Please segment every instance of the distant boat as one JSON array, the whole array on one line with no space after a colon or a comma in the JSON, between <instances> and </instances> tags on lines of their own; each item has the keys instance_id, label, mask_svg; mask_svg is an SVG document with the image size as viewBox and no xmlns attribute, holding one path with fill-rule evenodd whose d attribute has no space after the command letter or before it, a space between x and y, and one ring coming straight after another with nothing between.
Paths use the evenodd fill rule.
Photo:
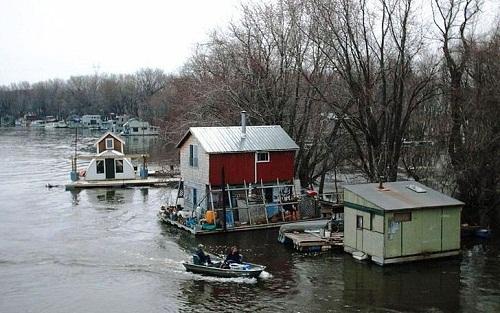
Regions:
<instances>
[{"instance_id":1,"label":"distant boat","mask_svg":"<svg viewBox=\"0 0 500 313\"><path fill-rule=\"evenodd\" d=\"M45 126L45 120L35 120L30 123L30 127L40 128L44 128Z\"/></svg>"},{"instance_id":2,"label":"distant boat","mask_svg":"<svg viewBox=\"0 0 500 313\"><path fill-rule=\"evenodd\" d=\"M52 121L54 122L45 123L45 128L67 128L69 127L67 123L64 121Z\"/></svg>"},{"instance_id":3,"label":"distant boat","mask_svg":"<svg viewBox=\"0 0 500 313\"><path fill-rule=\"evenodd\" d=\"M464 237L474 237L486 239L490 238L492 234L492 230L489 228L484 227L480 226L473 226L465 224L461 226L461 236Z\"/></svg>"},{"instance_id":4,"label":"distant boat","mask_svg":"<svg viewBox=\"0 0 500 313\"><path fill-rule=\"evenodd\" d=\"M474 233L475 236L480 238L489 239L491 237L492 231L488 228L478 228L480 229L476 229Z\"/></svg>"},{"instance_id":5,"label":"distant boat","mask_svg":"<svg viewBox=\"0 0 500 313\"><path fill-rule=\"evenodd\" d=\"M123 131L119 135L126 136L159 136L159 127L150 125L148 121L141 121L135 118L131 118L123 126Z\"/></svg>"}]
</instances>

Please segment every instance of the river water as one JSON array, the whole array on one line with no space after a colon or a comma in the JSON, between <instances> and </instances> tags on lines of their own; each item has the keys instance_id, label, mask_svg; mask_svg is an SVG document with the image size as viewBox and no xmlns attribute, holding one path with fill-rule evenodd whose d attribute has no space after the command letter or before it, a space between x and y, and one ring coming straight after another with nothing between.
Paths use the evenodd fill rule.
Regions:
<instances>
[{"instance_id":1,"label":"river water","mask_svg":"<svg viewBox=\"0 0 500 313\"><path fill-rule=\"evenodd\" d=\"M97 189L69 192L62 187L46 188L45 184L62 185L68 181L74 139L72 130L48 130L0 128L0 158L3 163L0 172L0 312L118 312L366 312L500 312L500 243L498 239L464 242L461 257L443 260L384 267L358 262L342 252L332 252L317 254L300 254L278 244L276 230L252 232L197 238L158 223L156 216L159 205L172 199L172 191L164 188ZM180 262L189 258L192 250L199 243L205 244L207 250L222 254L232 243L239 245L245 258L254 262L267 265L267 271L258 279L229 279L211 278L185 272ZM93 140L102 134L84 134L79 141L79 150L91 152ZM151 146L149 151L162 151Z\"/></svg>"}]
</instances>

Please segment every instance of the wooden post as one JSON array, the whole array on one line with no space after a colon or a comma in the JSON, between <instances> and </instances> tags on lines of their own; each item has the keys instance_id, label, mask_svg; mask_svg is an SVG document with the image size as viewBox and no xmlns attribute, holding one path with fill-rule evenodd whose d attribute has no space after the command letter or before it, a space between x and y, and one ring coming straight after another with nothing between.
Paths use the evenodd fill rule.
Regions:
<instances>
[{"instance_id":1,"label":"wooden post","mask_svg":"<svg viewBox=\"0 0 500 313\"><path fill-rule=\"evenodd\" d=\"M284 208L281 199L281 188L279 182L279 178L276 179L278 180L276 180L279 192L278 201L278 206L280 209L283 223L284 221L285 223L285 219Z\"/></svg>"},{"instance_id":2,"label":"wooden post","mask_svg":"<svg viewBox=\"0 0 500 313\"><path fill-rule=\"evenodd\" d=\"M266 202L265 198L264 189L263 181L261 178L261 190L262 200L264 205L264 209L265 213L266 223L269 224L269 221L267 211Z\"/></svg>"},{"instance_id":3,"label":"wooden post","mask_svg":"<svg viewBox=\"0 0 500 313\"><path fill-rule=\"evenodd\" d=\"M248 199L248 197L249 187L247 187L246 180L244 180L244 185L245 191L244 189L245 197L245 201L247 209L248 218L250 226L251 224L252 226L252 221L251 217L249 204Z\"/></svg>"},{"instance_id":4,"label":"wooden post","mask_svg":"<svg viewBox=\"0 0 500 313\"><path fill-rule=\"evenodd\" d=\"M213 195L212 191L211 184L209 184L210 201L212 211L214 212L214 222L215 220L215 212L213 199Z\"/></svg>"},{"instance_id":5,"label":"wooden post","mask_svg":"<svg viewBox=\"0 0 500 313\"><path fill-rule=\"evenodd\" d=\"M223 223L223 231L226 232L227 230L226 212L225 201L225 175L224 168L223 166L221 170L222 182L222 205Z\"/></svg>"}]
</instances>

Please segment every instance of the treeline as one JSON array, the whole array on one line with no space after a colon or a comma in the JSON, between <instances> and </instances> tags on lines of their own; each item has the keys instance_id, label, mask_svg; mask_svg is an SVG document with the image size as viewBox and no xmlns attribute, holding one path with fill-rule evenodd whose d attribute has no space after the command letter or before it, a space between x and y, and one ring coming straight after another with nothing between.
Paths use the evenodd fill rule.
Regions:
<instances>
[{"instance_id":1,"label":"treeline","mask_svg":"<svg viewBox=\"0 0 500 313\"><path fill-rule=\"evenodd\" d=\"M353 1L349 0L278 0L269 4L265 2L242 6L240 19L232 23L224 31L213 32L205 43L201 44L179 76L168 76L160 71L147 70L128 76L101 75L40 83L60 86L61 100L40 102L44 98L34 85L29 88L4 88L0 94L1 113L31 106L42 112L105 112L128 113L162 121L165 138L174 142L192 125L238 125L240 110L247 110L251 124L281 124L300 146L296 161L296 172L305 186L317 182L322 189L327 175L339 172L361 173L368 181L395 180L400 176L410 177L452 194L466 203L465 221L486 224L500 220L498 182L500 127L500 30L498 18L489 29L478 34L475 24L481 17L481 0L434 0L425 2L426 11L420 5L422 1L404 0ZM24 92L32 96L18 96L14 102L24 105L5 105L5 96ZM429 18L424 18L426 12L433 13Z\"/></svg>"},{"instance_id":2,"label":"treeline","mask_svg":"<svg viewBox=\"0 0 500 313\"><path fill-rule=\"evenodd\" d=\"M170 77L160 70L156 69L144 69L130 75L97 74L90 76L76 76L66 80L52 80L31 84L24 82L0 87L0 116L7 116L19 117L29 113L33 113L42 118L49 115L64 119L71 115L96 114L106 115L110 113L127 114L144 118L149 120L160 119L166 115L166 109L167 105L161 95L163 91L168 84Z\"/></svg>"}]
</instances>

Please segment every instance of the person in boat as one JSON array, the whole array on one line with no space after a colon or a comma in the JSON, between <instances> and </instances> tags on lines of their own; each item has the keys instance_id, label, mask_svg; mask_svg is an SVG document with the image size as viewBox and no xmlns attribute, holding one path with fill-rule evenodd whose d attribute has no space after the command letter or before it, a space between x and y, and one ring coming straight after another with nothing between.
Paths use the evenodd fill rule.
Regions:
<instances>
[{"instance_id":1,"label":"person in boat","mask_svg":"<svg viewBox=\"0 0 500 313\"><path fill-rule=\"evenodd\" d=\"M207 263L208 264L212 264L212 262L210 256L211 255L206 254L203 249L204 248L203 244L199 244L196 253L202 265L203 264Z\"/></svg>"},{"instance_id":2,"label":"person in boat","mask_svg":"<svg viewBox=\"0 0 500 313\"><path fill-rule=\"evenodd\" d=\"M237 246L232 246L224 262L223 263L223 267L225 268L229 268L229 265L232 263L236 263L241 264L242 262L242 257Z\"/></svg>"}]
</instances>

